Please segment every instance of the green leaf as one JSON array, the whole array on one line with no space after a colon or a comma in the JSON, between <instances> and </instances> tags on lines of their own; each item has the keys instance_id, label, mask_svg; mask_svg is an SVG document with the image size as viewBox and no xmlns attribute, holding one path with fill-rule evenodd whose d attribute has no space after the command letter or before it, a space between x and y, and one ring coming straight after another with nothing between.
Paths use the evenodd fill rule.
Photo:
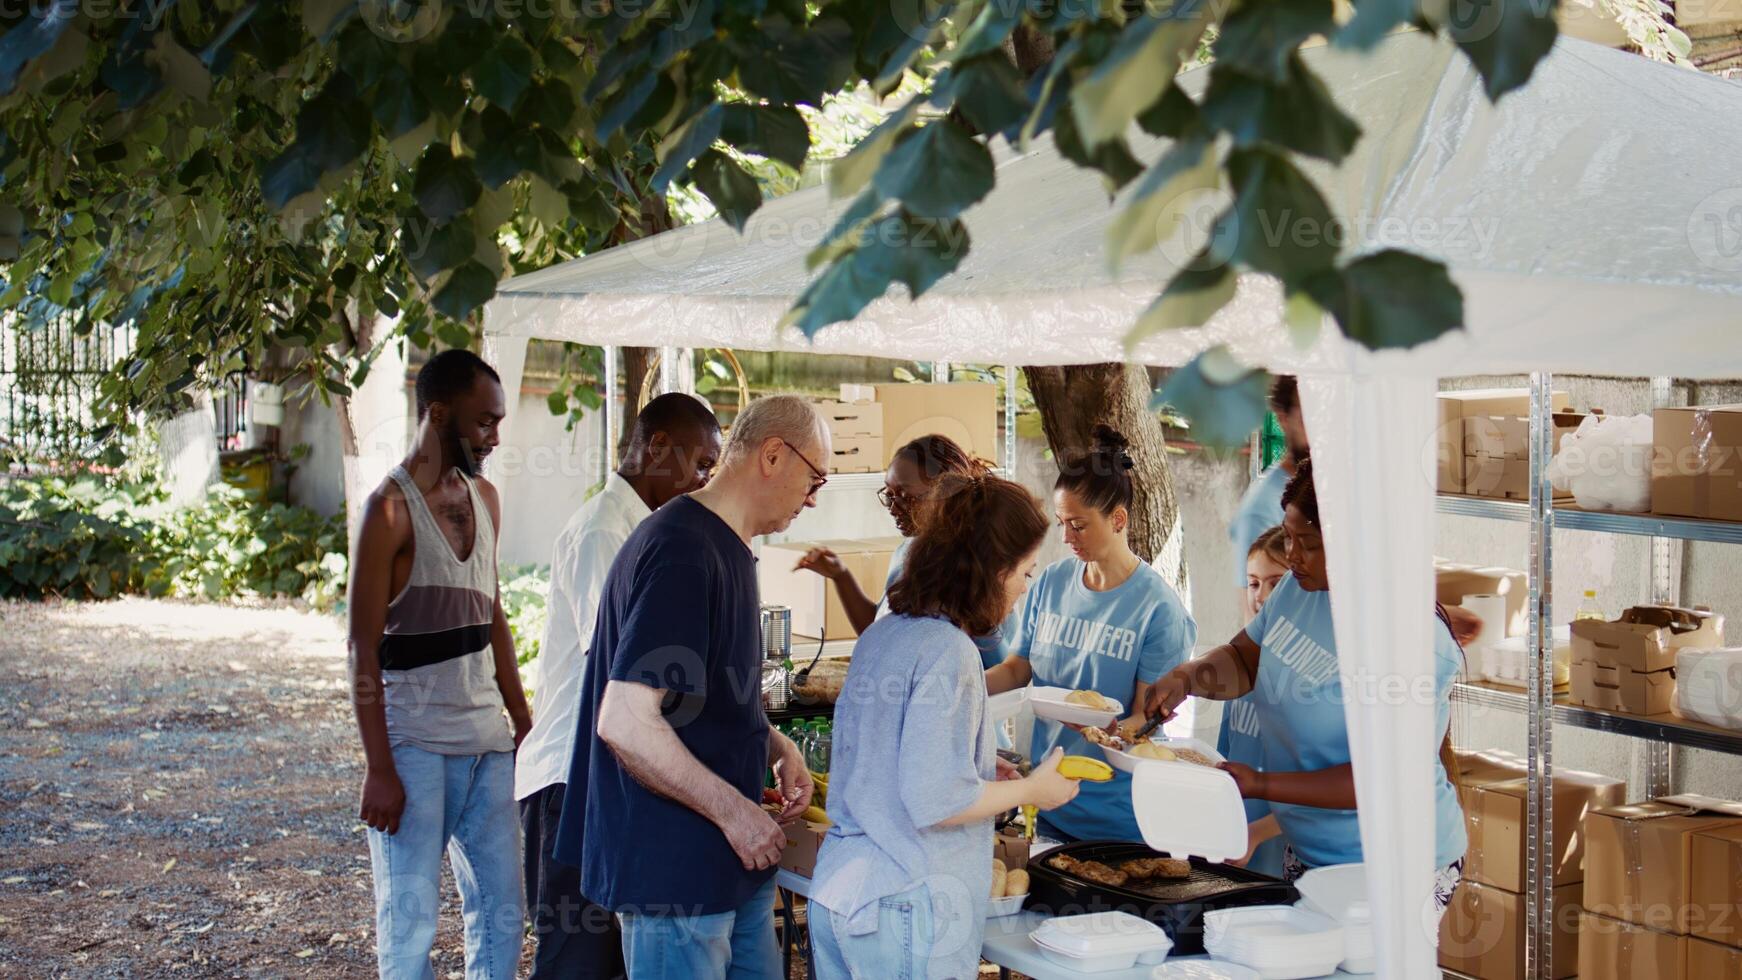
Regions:
<instances>
[{"instance_id":1,"label":"green leaf","mask_svg":"<svg viewBox=\"0 0 1742 980\"><path fill-rule=\"evenodd\" d=\"M595 138L600 141L607 140L638 114L658 86L662 76L656 73L647 73L621 88L606 104L595 126Z\"/></svg>"},{"instance_id":2,"label":"green leaf","mask_svg":"<svg viewBox=\"0 0 1742 980\"><path fill-rule=\"evenodd\" d=\"M433 296L431 304L438 312L454 321L462 321L495 294L498 276L477 261L468 261L454 270L444 285Z\"/></svg>"},{"instance_id":3,"label":"green leaf","mask_svg":"<svg viewBox=\"0 0 1742 980\"><path fill-rule=\"evenodd\" d=\"M312 37L318 39L323 37L342 13L348 13L350 7L354 5L354 0L305 0L301 3L304 30Z\"/></svg>"},{"instance_id":4,"label":"green leaf","mask_svg":"<svg viewBox=\"0 0 1742 980\"><path fill-rule=\"evenodd\" d=\"M1241 446L1261 423L1267 410L1268 377L1262 370L1242 371L1223 347L1216 347L1197 356L1187 365L1174 371L1152 399L1150 408L1158 410L1168 406L1189 420L1191 437L1200 444L1216 448L1232 449ZM1232 382L1221 383L1213 379L1232 375Z\"/></svg>"},{"instance_id":5,"label":"green leaf","mask_svg":"<svg viewBox=\"0 0 1742 980\"><path fill-rule=\"evenodd\" d=\"M953 218L987 195L994 185L994 161L986 146L969 135L957 124L947 119L935 120L901 142L890 152L873 177L874 186L885 198L900 199L907 211L922 217Z\"/></svg>"},{"instance_id":6,"label":"green leaf","mask_svg":"<svg viewBox=\"0 0 1742 980\"><path fill-rule=\"evenodd\" d=\"M723 123L722 107L716 104L700 112L666 137L657 150L660 166L650 181L650 186L656 193L664 193L672 181L685 172L691 162L711 147L719 137Z\"/></svg>"},{"instance_id":7,"label":"green leaf","mask_svg":"<svg viewBox=\"0 0 1742 980\"><path fill-rule=\"evenodd\" d=\"M984 5L952 52L955 62L959 65L985 54L1001 51L1004 41L1010 36L1025 10L1026 4L1004 0L992 0Z\"/></svg>"},{"instance_id":8,"label":"green leaf","mask_svg":"<svg viewBox=\"0 0 1742 980\"><path fill-rule=\"evenodd\" d=\"M1187 206L1202 192L1215 189L1219 182L1219 168L1214 143L1199 139L1174 144L1133 189L1123 208L1107 226L1106 253L1110 269L1116 274L1128 258L1148 251L1172 236Z\"/></svg>"},{"instance_id":9,"label":"green leaf","mask_svg":"<svg viewBox=\"0 0 1742 980\"><path fill-rule=\"evenodd\" d=\"M463 217L437 227L432 227L430 222L423 220L411 220L403 223L400 230L401 250L413 271L426 282L444 271L458 266L469 259L476 249L477 242L472 222Z\"/></svg>"},{"instance_id":10,"label":"green leaf","mask_svg":"<svg viewBox=\"0 0 1742 980\"><path fill-rule=\"evenodd\" d=\"M840 216L820 244L806 255L806 269L814 271L818 265L828 262L858 246L861 232L884 203L884 199L877 192L875 188L870 188L860 195Z\"/></svg>"},{"instance_id":11,"label":"green leaf","mask_svg":"<svg viewBox=\"0 0 1742 980\"><path fill-rule=\"evenodd\" d=\"M0 95L10 94L16 86L20 76L28 63L49 51L67 28L79 15L80 5L75 3L57 2L28 9L40 12L40 16L28 15L13 22L4 35L0 35Z\"/></svg>"},{"instance_id":12,"label":"green leaf","mask_svg":"<svg viewBox=\"0 0 1742 980\"><path fill-rule=\"evenodd\" d=\"M211 73L198 57L176 42L170 31L160 31L153 38L152 52L147 57L158 69L167 84L184 95L199 102L206 102L210 96L212 85Z\"/></svg>"},{"instance_id":13,"label":"green leaf","mask_svg":"<svg viewBox=\"0 0 1742 980\"><path fill-rule=\"evenodd\" d=\"M852 150L831 165L829 175L831 196L838 198L857 193L870 179L896 139L909 129L922 101L921 97L915 96L884 120L856 144Z\"/></svg>"},{"instance_id":14,"label":"green leaf","mask_svg":"<svg viewBox=\"0 0 1742 980\"><path fill-rule=\"evenodd\" d=\"M745 91L769 101L786 104L803 103L819 107L824 95L841 89L852 70L853 31L846 21L826 13L799 30L779 15L763 18L760 31L728 39L739 59L738 79Z\"/></svg>"},{"instance_id":15,"label":"green leaf","mask_svg":"<svg viewBox=\"0 0 1742 980\"><path fill-rule=\"evenodd\" d=\"M1096 170L1102 174L1104 185L1110 195L1144 172L1144 165L1133 156L1125 139L1120 137L1105 142L1091 151L1083 145L1076 130L1074 116L1068 112L1056 117L1053 129L1054 142L1063 157L1080 166Z\"/></svg>"},{"instance_id":16,"label":"green leaf","mask_svg":"<svg viewBox=\"0 0 1742 980\"><path fill-rule=\"evenodd\" d=\"M1203 127L1198 105L1175 84L1170 84L1158 100L1136 118L1142 130L1153 135L1181 139L1194 135Z\"/></svg>"},{"instance_id":17,"label":"green leaf","mask_svg":"<svg viewBox=\"0 0 1742 980\"><path fill-rule=\"evenodd\" d=\"M1234 298L1238 276L1231 265L1225 264L1212 268L1191 267L1180 271L1143 313L1124 339L1127 350L1149 336L1167 330L1200 327L1208 323L1214 314Z\"/></svg>"},{"instance_id":18,"label":"green leaf","mask_svg":"<svg viewBox=\"0 0 1742 980\"><path fill-rule=\"evenodd\" d=\"M1288 81L1277 85L1240 72L1215 66L1202 108L1203 117L1211 126L1230 133L1238 147L1251 147L1266 144L1339 163L1348 155L1361 135L1360 126L1337 106L1322 82L1295 53L1287 58Z\"/></svg>"},{"instance_id":19,"label":"green leaf","mask_svg":"<svg viewBox=\"0 0 1742 980\"><path fill-rule=\"evenodd\" d=\"M568 411L568 398L566 392L562 390L554 390L547 397L547 406L552 415L562 415Z\"/></svg>"},{"instance_id":20,"label":"green leaf","mask_svg":"<svg viewBox=\"0 0 1742 980\"><path fill-rule=\"evenodd\" d=\"M533 54L530 48L512 35L503 34L472 70L471 75L475 89L493 104L511 112L531 81L533 72Z\"/></svg>"},{"instance_id":21,"label":"green leaf","mask_svg":"<svg viewBox=\"0 0 1742 980\"><path fill-rule=\"evenodd\" d=\"M1235 196L1234 206L1220 217L1212 233L1218 252L1231 249L1232 257L1261 272L1270 273L1289 285L1334 265L1342 233L1325 200L1310 180L1283 157L1264 149L1244 149L1231 152L1227 166ZM1218 260L1229 257L1218 253Z\"/></svg>"},{"instance_id":22,"label":"green leaf","mask_svg":"<svg viewBox=\"0 0 1742 980\"><path fill-rule=\"evenodd\" d=\"M938 35L938 27L953 9L953 3L936 3L931 0L919 0L910 7L902 10L902 34L900 42L887 54L871 82L874 91L881 93L893 90L919 53Z\"/></svg>"},{"instance_id":23,"label":"green leaf","mask_svg":"<svg viewBox=\"0 0 1742 980\"><path fill-rule=\"evenodd\" d=\"M761 190L755 179L733 160L717 150L708 150L696 160L691 169L691 178L712 203L721 216L737 231L742 232L748 219L762 203Z\"/></svg>"},{"instance_id":24,"label":"green leaf","mask_svg":"<svg viewBox=\"0 0 1742 980\"><path fill-rule=\"evenodd\" d=\"M390 141L415 129L430 116L429 102L416 86L411 76L403 71L390 71L384 75L374 88L369 98L371 113Z\"/></svg>"},{"instance_id":25,"label":"green leaf","mask_svg":"<svg viewBox=\"0 0 1742 980\"><path fill-rule=\"evenodd\" d=\"M1324 311L1305 291L1288 294L1284 309L1284 322L1291 341L1298 350L1308 350L1316 340L1322 326Z\"/></svg>"},{"instance_id":26,"label":"green leaf","mask_svg":"<svg viewBox=\"0 0 1742 980\"><path fill-rule=\"evenodd\" d=\"M414 177L413 192L420 210L433 221L444 222L470 207L477 199L483 188L467 161L454 157L446 144L436 144L429 147L419 161Z\"/></svg>"},{"instance_id":27,"label":"green leaf","mask_svg":"<svg viewBox=\"0 0 1742 980\"><path fill-rule=\"evenodd\" d=\"M1327 270L1309 279L1308 291L1317 302L1335 316L1344 335L1371 349L1411 348L1463 325L1463 297L1443 264L1393 248L1364 256L1337 270Z\"/></svg>"},{"instance_id":28,"label":"green leaf","mask_svg":"<svg viewBox=\"0 0 1742 980\"><path fill-rule=\"evenodd\" d=\"M1280 84L1290 81L1290 63L1302 42L1315 35L1328 34L1335 29L1332 0L1242 0L1221 23L1214 47L1216 65L1233 69Z\"/></svg>"},{"instance_id":29,"label":"green leaf","mask_svg":"<svg viewBox=\"0 0 1742 980\"><path fill-rule=\"evenodd\" d=\"M780 326L796 325L808 338L828 324L852 319L868 304L884 295L892 281L904 282L915 298L956 268L969 249L967 229L958 221L933 221L898 212L876 223L863 245L834 262L818 279L813 281L782 321Z\"/></svg>"},{"instance_id":30,"label":"green leaf","mask_svg":"<svg viewBox=\"0 0 1742 980\"><path fill-rule=\"evenodd\" d=\"M1555 16L1559 0L1489 0L1479 6L1477 17L1462 16L1468 5L1441 1L1448 10L1443 18L1428 12L1441 4L1423 4L1423 12L1433 21L1441 23L1449 37L1459 46L1483 78L1486 93L1492 102L1527 83L1538 62L1548 55L1559 33Z\"/></svg>"},{"instance_id":31,"label":"green leaf","mask_svg":"<svg viewBox=\"0 0 1742 980\"><path fill-rule=\"evenodd\" d=\"M803 117L791 106L769 106L732 103L722 106L718 129L719 137L739 150L779 160L797 170L802 168L810 146L810 133Z\"/></svg>"},{"instance_id":32,"label":"green leaf","mask_svg":"<svg viewBox=\"0 0 1742 980\"><path fill-rule=\"evenodd\" d=\"M1182 0L1161 16L1146 14L1124 28L1115 47L1087 77L1075 83L1070 94L1071 108L1084 146L1093 148L1123 134L1138 114L1156 102L1178 72L1183 58L1193 53L1209 19L1211 0Z\"/></svg>"},{"instance_id":33,"label":"green leaf","mask_svg":"<svg viewBox=\"0 0 1742 980\"><path fill-rule=\"evenodd\" d=\"M950 70L950 93L957 108L980 133L990 135L1014 128L1026 118L1032 108L1027 99L1024 80L1010 60L1000 52L970 61L959 61ZM987 9L998 7L999 3L989 3Z\"/></svg>"},{"instance_id":34,"label":"green leaf","mask_svg":"<svg viewBox=\"0 0 1742 980\"><path fill-rule=\"evenodd\" d=\"M1394 29L1411 21L1416 15L1416 0L1362 0L1355 8L1354 15L1335 36L1338 46L1352 47L1364 50L1370 48L1391 33Z\"/></svg>"}]
</instances>

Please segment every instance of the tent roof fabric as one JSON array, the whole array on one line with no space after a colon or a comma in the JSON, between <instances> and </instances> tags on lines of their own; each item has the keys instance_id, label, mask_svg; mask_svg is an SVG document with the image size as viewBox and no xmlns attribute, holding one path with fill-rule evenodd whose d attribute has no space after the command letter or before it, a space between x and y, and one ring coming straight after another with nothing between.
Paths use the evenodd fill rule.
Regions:
<instances>
[{"instance_id":1,"label":"tent roof fabric","mask_svg":"<svg viewBox=\"0 0 1742 980\"><path fill-rule=\"evenodd\" d=\"M1377 355L1387 367L1450 375L1542 369L1713 376L1742 373L1742 345L1728 343L1742 310L1742 85L1563 37L1527 86L1490 105L1475 72L1441 40L1402 33L1366 55L1320 46L1305 56L1366 135L1343 166L1309 165L1347 231L1346 254L1397 246L1445 259L1465 291L1467 330L1404 354ZM1280 328L1280 288L1263 274L1243 275L1236 299L1203 329L1170 332L1125 350L1124 334L1183 260L1200 245L1226 196L1209 194L1186 208L1183 231L1113 275L1105 263L1105 229L1118 210L1097 176L1064 160L1044 138L1022 154L999 144L998 186L964 216L973 243L959 270L915 302L898 286L851 322L828 326L812 340L775 326L813 277L803 261L846 205L816 187L766 203L741 236L717 218L509 280L486 310L490 333L620 345L718 346L996 363L1053 364L1124 360L1173 366L1214 343L1227 343L1244 362L1302 371L1344 371L1370 356L1329 341L1295 351ZM1133 145L1141 159L1156 160L1167 144L1139 135ZM1201 70L1181 75L1188 90L1204 84ZM1272 234L1318 233L1281 222Z\"/></svg>"}]
</instances>

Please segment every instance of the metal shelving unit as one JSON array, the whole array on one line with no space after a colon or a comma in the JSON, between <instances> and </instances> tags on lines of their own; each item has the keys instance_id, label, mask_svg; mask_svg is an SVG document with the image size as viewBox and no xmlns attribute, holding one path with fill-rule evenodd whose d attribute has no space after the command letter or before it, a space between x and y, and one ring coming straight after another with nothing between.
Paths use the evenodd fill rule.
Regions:
<instances>
[{"instance_id":1,"label":"metal shelving unit","mask_svg":"<svg viewBox=\"0 0 1742 980\"><path fill-rule=\"evenodd\" d=\"M1637 716L1572 705L1555 698L1552 681L1552 537L1556 528L1641 536L1650 538L1652 602L1675 603L1679 596L1679 550L1684 540L1742 545L1742 522L1710 521L1653 515L1598 512L1553 503L1546 467L1552 453L1552 377L1545 371L1530 377L1530 499L1506 500L1446 494L1438 497L1437 510L1444 514L1523 522L1530 524L1528 626L1530 674L1524 691L1479 681L1458 683L1452 697L1462 703L1520 711L1528 719L1525 974L1532 979L1549 977L1552 938L1551 905L1552 874L1547 873L1541 856L1549 854L1553 837L1552 810L1553 730L1555 723L1629 736L1645 741L1645 790L1653 796L1668 793L1671 786L1674 745L1742 755L1742 733L1680 719L1672 714ZM1668 407L1672 388L1666 377L1651 380L1653 407Z\"/></svg>"}]
</instances>

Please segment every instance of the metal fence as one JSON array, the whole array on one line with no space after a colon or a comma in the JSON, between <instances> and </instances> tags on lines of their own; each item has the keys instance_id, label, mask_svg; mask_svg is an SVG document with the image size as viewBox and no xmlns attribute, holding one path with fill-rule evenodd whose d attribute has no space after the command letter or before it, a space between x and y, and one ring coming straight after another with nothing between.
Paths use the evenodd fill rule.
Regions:
<instances>
[{"instance_id":1,"label":"metal fence","mask_svg":"<svg viewBox=\"0 0 1742 980\"><path fill-rule=\"evenodd\" d=\"M0 320L0 454L6 462L66 458L77 455L88 446L98 425L95 414L101 381L131 350L131 333L102 327L81 335L67 321L29 329Z\"/></svg>"}]
</instances>

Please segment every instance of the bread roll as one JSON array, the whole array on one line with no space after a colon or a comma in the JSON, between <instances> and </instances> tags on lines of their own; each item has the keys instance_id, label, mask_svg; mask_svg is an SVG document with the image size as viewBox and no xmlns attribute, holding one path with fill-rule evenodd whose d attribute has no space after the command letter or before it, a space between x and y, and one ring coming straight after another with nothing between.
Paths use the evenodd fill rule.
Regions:
<instances>
[{"instance_id":1,"label":"bread roll","mask_svg":"<svg viewBox=\"0 0 1742 980\"><path fill-rule=\"evenodd\" d=\"M1007 879L1007 873L1001 862L995 860L993 868L993 874L990 891L990 898L996 899L1004 896Z\"/></svg>"},{"instance_id":2,"label":"bread roll","mask_svg":"<svg viewBox=\"0 0 1742 980\"><path fill-rule=\"evenodd\" d=\"M1025 869L1016 869L1008 872L1005 880L1004 897L1026 895L1029 890L1029 876Z\"/></svg>"}]
</instances>

